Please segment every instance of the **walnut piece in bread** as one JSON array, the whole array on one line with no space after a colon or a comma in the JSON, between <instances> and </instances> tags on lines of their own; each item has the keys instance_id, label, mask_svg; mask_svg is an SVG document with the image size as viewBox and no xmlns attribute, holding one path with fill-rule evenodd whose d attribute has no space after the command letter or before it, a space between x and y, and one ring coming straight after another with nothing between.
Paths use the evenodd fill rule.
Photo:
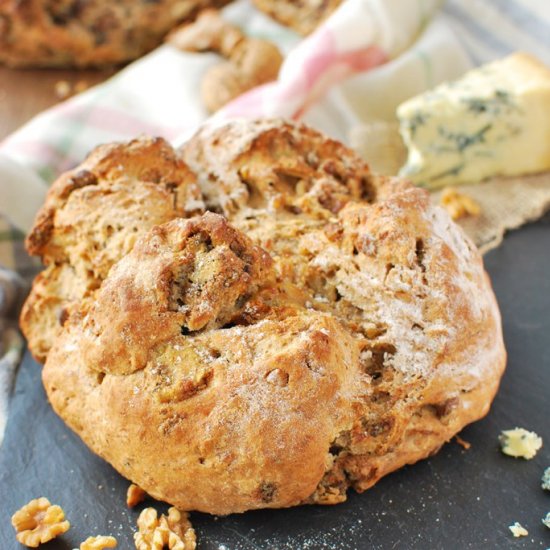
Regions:
<instances>
[{"instance_id":1,"label":"walnut piece in bread","mask_svg":"<svg viewBox=\"0 0 550 550\"><path fill-rule=\"evenodd\" d=\"M208 209L223 213L173 220L142 233L132 249L121 252L91 298L79 301L53 343L43 371L44 386L54 409L88 446L152 496L182 509L221 514L310 503L333 504L345 500L349 486L361 492L395 469L431 455L467 424L487 414L506 362L499 313L479 252L443 210L431 204L427 193L400 179L372 176L367 165L346 147L302 125L274 120L233 122L218 128L205 127L180 151L186 171L194 172ZM145 158L144 163L158 170L167 152ZM64 257L73 254L70 241L62 241L57 252Z\"/></svg>"},{"instance_id":2,"label":"walnut piece in bread","mask_svg":"<svg viewBox=\"0 0 550 550\"><path fill-rule=\"evenodd\" d=\"M101 0L27 0L23 2L16 0L1 0L0 5L0 62L13 67L92 67L119 64L135 59L160 44L167 32L183 21L189 20L201 9L211 6L222 6L228 0L118 0L112 3Z\"/></svg>"}]
</instances>

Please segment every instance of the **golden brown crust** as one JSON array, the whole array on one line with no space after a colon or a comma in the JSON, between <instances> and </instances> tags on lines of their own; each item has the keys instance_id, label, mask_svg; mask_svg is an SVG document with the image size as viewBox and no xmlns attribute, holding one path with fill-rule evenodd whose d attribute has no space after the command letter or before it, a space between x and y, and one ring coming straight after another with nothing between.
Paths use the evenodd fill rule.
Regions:
<instances>
[{"instance_id":1,"label":"golden brown crust","mask_svg":"<svg viewBox=\"0 0 550 550\"><path fill-rule=\"evenodd\" d=\"M193 509L224 514L255 508L289 506L298 504L314 491L325 470L328 443L349 420L351 412L346 401L353 377L358 375L354 347L350 339L329 316L303 315L284 319L206 332L189 338L178 334L154 350L144 370L127 376L105 375L100 376L74 361L79 341L77 328L63 334L48 359L43 376L50 400L56 410L93 450L115 465L124 476L139 482L149 494L187 510ZM275 369L284 374L282 383L273 380ZM349 368L341 359L349 358Z\"/></svg>"},{"instance_id":2,"label":"golden brown crust","mask_svg":"<svg viewBox=\"0 0 550 550\"><path fill-rule=\"evenodd\" d=\"M265 507L282 507L305 503L331 504L345 500L348 486L363 491L392 470L432 454L464 426L487 413L504 368L505 357L498 309L478 251L442 209L431 206L427 193L401 180L373 176L366 165L349 150L306 127L278 121L240 122L202 131L183 148L182 155L194 171L209 206L223 212L230 222L212 213L188 220L173 221L144 233L132 251L112 268L92 301L81 302L78 312L70 317L48 357L42 376L52 407L94 450L147 492L182 509L224 514Z\"/></svg>"},{"instance_id":3,"label":"golden brown crust","mask_svg":"<svg viewBox=\"0 0 550 550\"><path fill-rule=\"evenodd\" d=\"M85 363L100 372L114 374L129 374L145 367L151 350L181 333L188 334L203 329L214 330L232 322L246 305L246 300L256 294L259 285L270 281L271 258L261 248L254 246L248 238L231 227L223 217L212 213L207 213L200 217L188 220L177 219L152 229L147 239L139 241L131 252L114 267L97 294L85 317L76 321L83 334L79 348Z\"/></svg>"},{"instance_id":4,"label":"golden brown crust","mask_svg":"<svg viewBox=\"0 0 550 550\"><path fill-rule=\"evenodd\" d=\"M293 29L303 35L311 34L342 2L342 0L308 0L297 2L294 0L253 0L256 6L280 23Z\"/></svg>"},{"instance_id":5,"label":"golden brown crust","mask_svg":"<svg viewBox=\"0 0 550 550\"><path fill-rule=\"evenodd\" d=\"M222 6L228 0L157 0L153 2L145 0L118 0L112 3L101 0L78 1L74 0L3 0L0 4L0 62L15 67L83 67L119 64L139 57L159 44L167 32L182 21L191 19L200 9L210 6Z\"/></svg>"},{"instance_id":6,"label":"golden brown crust","mask_svg":"<svg viewBox=\"0 0 550 550\"><path fill-rule=\"evenodd\" d=\"M186 217L203 210L201 195L193 175L167 142L161 139L141 138L125 144L113 144L98 147L79 167L61 176L50 188L45 204L39 212L26 242L29 253L40 256L47 267L46 272L37 278L21 314L21 326L28 340L30 350L39 361L44 361L53 339L58 333L73 304L88 296L97 289L113 264L131 250L138 237L152 227L180 216Z\"/></svg>"},{"instance_id":7,"label":"golden brown crust","mask_svg":"<svg viewBox=\"0 0 550 550\"><path fill-rule=\"evenodd\" d=\"M252 122L240 120L219 128L206 126L182 148L183 159L196 174L208 208L220 211L231 220L265 213L278 219L288 214L303 213L307 219L327 218L341 210L349 201L373 201L378 191L384 192L386 184L379 190L374 187L368 165L360 160L355 154L340 143L325 136L306 126L278 120L264 120Z\"/></svg>"}]
</instances>

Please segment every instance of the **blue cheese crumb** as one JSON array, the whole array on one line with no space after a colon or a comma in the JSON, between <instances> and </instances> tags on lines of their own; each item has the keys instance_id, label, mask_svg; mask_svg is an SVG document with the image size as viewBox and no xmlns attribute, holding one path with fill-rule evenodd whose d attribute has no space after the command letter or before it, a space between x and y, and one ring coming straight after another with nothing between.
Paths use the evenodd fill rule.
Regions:
<instances>
[{"instance_id":1,"label":"blue cheese crumb","mask_svg":"<svg viewBox=\"0 0 550 550\"><path fill-rule=\"evenodd\" d=\"M542 483L541 484L542 489L545 490L550 491L550 467L549 467L547 468L546 468L541 479Z\"/></svg>"},{"instance_id":2,"label":"blue cheese crumb","mask_svg":"<svg viewBox=\"0 0 550 550\"><path fill-rule=\"evenodd\" d=\"M542 519L542 523L548 528L550 529L550 512L548 512L545 518Z\"/></svg>"},{"instance_id":3,"label":"blue cheese crumb","mask_svg":"<svg viewBox=\"0 0 550 550\"><path fill-rule=\"evenodd\" d=\"M513 525L509 526L509 528L515 538L526 536L528 536L528 532L519 522L515 522Z\"/></svg>"},{"instance_id":4,"label":"blue cheese crumb","mask_svg":"<svg viewBox=\"0 0 550 550\"><path fill-rule=\"evenodd\" d=\"M507 455L518 458L519 457L526 459L532 459L543 445L542 438L535 433L524 429L525 428L517 428L502 431L499 437L502 452Z\"/></svg>"}]
</instances>

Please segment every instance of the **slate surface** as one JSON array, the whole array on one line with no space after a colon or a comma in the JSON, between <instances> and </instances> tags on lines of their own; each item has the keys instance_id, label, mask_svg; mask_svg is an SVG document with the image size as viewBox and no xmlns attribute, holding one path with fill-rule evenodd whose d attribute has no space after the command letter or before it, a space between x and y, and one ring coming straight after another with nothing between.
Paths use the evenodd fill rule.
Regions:
<instances>
[{"instance_id":1,"label":"slate surface","mask_svg":"<svg viewBox=\"0 0 550 550\"><path fill-rule=\"evenodd\" d=\"M550 509L550 493L539 488L542 470L550 464L550 216L543 221L508 235L499 249L488 254L486 260L502 310L509 363L499 394L488 417L464 430L461 436L473 445L467 452L454 441L446 445L437 456L392 474L363 495L351 494L347 503L334 507L303 507L286 510L253 512L219 519L198 513L192 515L201 550L414 549L461 549L550 548L550 530L542 525L541 519ZM131 536L139 510L129 511L124 504L128 482L88 450L53 413L47 404L40 381L40 367L27 355L19 373L5 440L0 450L0 550L21 548L15 541L8 516L31 498L44 495L65 509L73 527L62 539L43 546L44 550L73 549L89 535L110 534L117 536L121 550L134 548ZM532 461L504 457L498 450L497 437L500 430L521 426L535 431L545 439L546 445ZM529 537L514 539L507 528L517 520L529 530Z\"/></svg>"}]
</instances>

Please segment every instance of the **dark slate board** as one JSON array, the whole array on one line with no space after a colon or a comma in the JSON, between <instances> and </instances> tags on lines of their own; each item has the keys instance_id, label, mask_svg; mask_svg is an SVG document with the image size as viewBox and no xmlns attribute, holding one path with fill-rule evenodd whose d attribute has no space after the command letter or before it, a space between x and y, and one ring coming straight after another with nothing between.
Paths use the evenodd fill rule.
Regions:
<instances>
[{"instance_id":1,"label":"dark slate board","mask_svg":"<svg viewBox=\"0 0 550 550\"><path fill-rule=\"evenodd\" d=\"M473 445L467 452L454 441L445 446L437 456L388 476L375 487L362 495L351 494L347 503L334 507L303 507L285 510L260 511L222 518L192 513L192 520L198 533L199 550L218 550L415 549L550 548L550 530L542 526L541 519L550 509L550 493L541 490L540 478L544 468L550 465L550 216L543 221L508 235L499 249L488 254L486 260L502 310L509 363L499 394L488 417L464 430L461 436ZM42 547L46 550L74 548L89 535L110 534L117 536L121 550L134 548L131 536L139 510L129 511L124 504L128 482L88 450L53 413L46 401L40 381L40 367L27 355L19 373L5 440L0 450L0 550L18 549L9 520L11 513L32 498L44 495L64 507L73 527L63 538ZM546 445L532 461L504 457L498 450L497 436L501 430L521 426L535 431L545 439ZM507 528L517 520L529 530L529 537L514 539Z\"/></svg>"}]
</instances>

